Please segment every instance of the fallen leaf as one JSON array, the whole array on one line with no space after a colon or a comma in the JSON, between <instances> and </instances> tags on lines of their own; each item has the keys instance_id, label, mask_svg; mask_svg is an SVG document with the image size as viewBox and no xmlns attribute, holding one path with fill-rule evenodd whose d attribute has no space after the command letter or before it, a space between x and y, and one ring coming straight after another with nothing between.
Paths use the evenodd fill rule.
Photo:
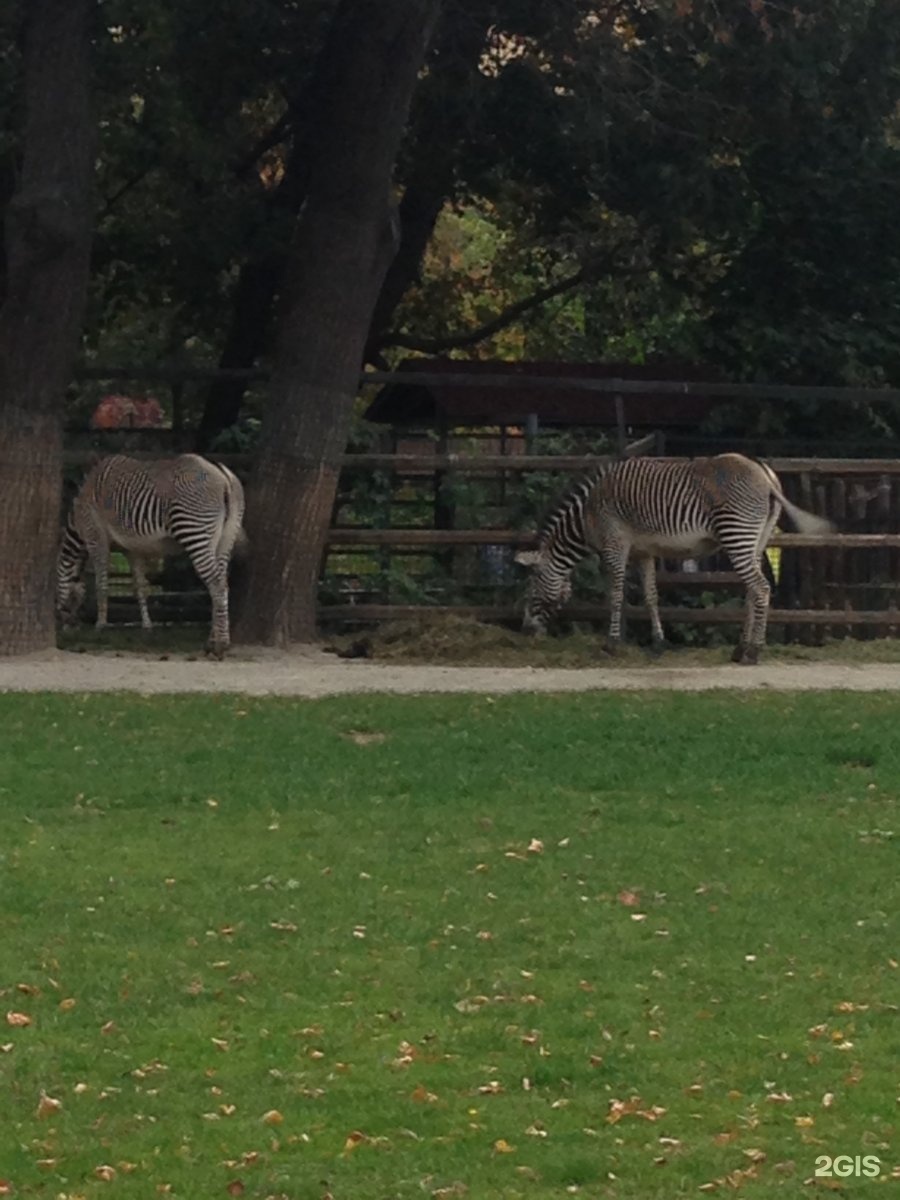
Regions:
<instances>
[{"instance_id":1,"label":"fallen leaf","mask_svg":"<svg viewBox=\"0 0 900 1200\"><path fill-rule=\"evenodd\" d=\"M815 1123L815 1118L812 1116L796 1116L794 1122L795 1126L799 1128L805 1128L812 1127Z\"/></svg>"},{"instance_id":2,"label":"fallen leaf","mask_svg":"<svg viewBox=\"0 0 900 1200\"><path fill-rule=\"evenodd\" d=\"M8 1011L6 1015L7 1024L14 1027L23 1027L32 1025L32 1018L27 1014L15 1011Z\"/></svg>"},{"instance_id":3,"label":"fallen leaf","mask_svg":"<svg viewBox=\"0 0 900 1200\"><path fill-rule=\"evenodd\" d=\"M294 922L283 920L278 920L269 922L270 928L277 931L288 932L297 932L298 927Z\"/></svg>"},{"instance_id":4,"label":"fallen leaf","mask_svg":"<svg viewBox=\"0 0 900 1200\"><path fill-rule=\"evenodd\" d=\"M264 1124L271 1126L279 1125L283 1123L284 1119L283 1115L278 1109L272 1109L263 1114L261 1119Z\"/></svg>"},{"instance_id":5,"label":"fallen leaf","mask_svg":"<svg viewBox=\"0 0 900 1200\"><path fill-rule=\"evenodd\" d=\"M493 1152L500 1154L507 1154L515 1152L515 1148L504 1139L498 1139L493 1144Z\"/></svg>"},{"instance_id":6,"label":"fallen leaf","mask_svg":"<svg viewBox=\"0 0 900 1200\"><path fill-rule=\"evenodd\" d=\"M383 732L370 732L354 730L349 730L343 736L357 745L364 746L383 743L386 739L387 735Z\"/></svg>"},{"instance_id":7,"label":"fallen leaf","mask_svg":"<svg viewBox=\"0 0 900 1200\"><path fill-rule=\"evenodd\" d=\"M238 1179L234 1179L226 1185L226 1190L229 1195L234 1197L241 1196L245 1190L245 1186L242 1181Z\"/></svg>"},{"instance_id":8,"label":"fallen leaf","mask_svg":"<svg viewBox=\"0 0 900 1200\"><path fill-rule=\"evenodd\" d=\"M487 1084L479 1086L477 1090L479 1094L500 1094L505 1090L498 1080L490 1080Z\"/></svg>"},{"instance_id":9,"label":"fallen leaf","mask_svg":"<svg viewBox=\"0 0 900 1200\"><path fill-rule=\"evenodd\" d=\"M434 1103L438 1102L438 1095L427 1090L423 1085L419 1084L412 1092L410 1098L417 1103Z\"/></svg>"},{"instance_id":10,"label":"fallen leaf","mask_svg":"<svg viewBox=\"0 0 900 1200\"><path fill-rule=\"evenodd\" d=\"M346 1137L343 1153L345 1155L349 1154L359 1146L369 1140L367 1136L360 1131L353 1131Z\"/></svg>"},{"instance_id":11,"label":"fallen leaf","mask_svg":"<svg viewBox=\"0 0 900 1200\"><path fill-rule=\"evenodd\" d=\"M605 1123L616 1124L625 1116L633 1114L639 1110L642 1103L640 1097L634 1096L627 1101L623 1101L618 1099L610 1099L608 1103L608 1110Z\"/></svg>"},{"instance_id":12,"label":"fallen leaf","mask_svg":"<svg viewBox=\"0 0 900 1200\"><path fill-rule=\"evenodd\" d=\"M476 997L474 998L464 998L454 1003L454 1008L458 1011L465 1014L471 1014L480 1011L484 1004L488 1002L488 997Z\"/></svg>"},{"instance_id":13,"label":"fallen leaf","mask_svg":"<svg viewBox=\"0 0 900 1200\"><path fill-rule=\"evenodd\" d=\"M111 1182L116 1178L117 1174L116 1169L110 1165L106 1164L102 1164L94 1169L93 1173L96 1178L106 1182Z\"/></svg>"},{"instance_id":14,"label":"fallen leaf","mask_svg":"<svg viewBox=\"0 0 900 1200\"><path fill-rule=\"evenodd\" d=\"M74 1008L77 1002L74 998L68 997L60 1001L58 1006L61 1011L69 1011Z\"/></svg>"},{"instance_id":15,"label":"fallen leaf","mask_svg":"<svg viewBox=\"0 0 900 1200\"><path fill-rule=\"evenodd\" d=\"M823 1107L829 1108L833 1105L835 1097L833 1093L828 1092L823 1095L822 1102Z\"/></svg>"},{"instance_id":16,"label":"fallen leaf","mask_svg":"<svg viewBox=\"0 0 900 1200\"><path fill-rule=\"evenodd\" d=\"M529 843L527 849L527 853L539 854L544 852L544 843L540 839L532 838Z\"/></svg>"},{"instance_id":17,"label":"fallen leaf","mask_svg":"<svg viewBox=\"0 0 900 1200\"><path fill-rule=\"evenodd\" d=\"M627 907L637 907L640 902L640 894L635 891L625 889L618 893L617 898L619 903Z\"/></svg>"},{"instance_id":18,"label":"fallen leaf","mask_svg":"<svg viewBox=\"0 0 900 1200\"><path fill-rule=\"evenodd\" d=\"M61 1111L63 1106L61 1101L41 1092L36 1114L39 1119L48 1119Z\"/></svg>"}]
</instances>

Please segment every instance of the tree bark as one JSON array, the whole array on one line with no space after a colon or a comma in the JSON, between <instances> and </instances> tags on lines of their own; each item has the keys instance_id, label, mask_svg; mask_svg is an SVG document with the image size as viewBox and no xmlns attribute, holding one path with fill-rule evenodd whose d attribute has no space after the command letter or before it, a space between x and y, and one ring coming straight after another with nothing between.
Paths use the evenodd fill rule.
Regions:
<instances>
[{"instance_id":1,"label":"tree bark","mask_svg":"<svg viewBox=\"0 0 900 1200\"><path fill-rule=\"evenodd\" d=\"M420 111L412 161L399 211L401 236L397 254L389 265L373 312L364 359L382 366L383 335L408 289L420 278L423 259L440 213L457 188L460 153L465 144L472 110L478 110L481 77L477 67L487 42L491 21L491 14L455 11L441 22L442 27L417 104Z\"/></svg>"},{"instance_id":2,"label":"tree bark","mask_svg":"<svg viewBox=\"0 0 900 1200\"><path fill-rule=\"evenodd\" d=\"M283 258L269 257L248 259L241 267L232 302L232 316L219 362L219 368L246 368L254 366L266 347L273 303L281 276ZM202 417L194 440L194 450L204 454L218 435L239 420L247 384L244 380L221 379L212 381L207 391Z\"/></svg>"},{"instance_id":3,"label":"tree bark","mask_svg":"<svg viewBox=\"0 0 900 1200\"><path fill-rule=\"evenodd\" d=\"M339 461L347 443L362 356L372 312L397 242L390 197L393 168L440 0L341 0L317 67L313 110L320 118L310 151L307 197L298 220L286 276L282 320L261 444L248 505L249 555L235 633L237 640L281 645L314 638L318 575L339 474Z\"/></svg>"},{"instance_id":4,"label":"tree bark","mask_svg":"<svg viewBox=\"0 0 900 1200\"><path fill-rule=\"evenodd\" d=\"M6 212L7 289L0 315L0 557L0 654L25 653L55 645L53 568L59 536L62 468L62 413L64 393L76 352L85 307L90 253L94 130L90 112L88 23L95 0L31 0L26 8L23 69L25 108L21 178Z\"/></svg>"}]
</instances>

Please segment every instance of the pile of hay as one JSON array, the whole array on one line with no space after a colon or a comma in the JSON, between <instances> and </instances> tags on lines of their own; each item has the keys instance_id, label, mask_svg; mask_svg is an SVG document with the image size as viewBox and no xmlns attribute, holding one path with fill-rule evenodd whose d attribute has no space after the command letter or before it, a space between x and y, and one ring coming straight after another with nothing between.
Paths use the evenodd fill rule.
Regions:
<instances>
[{"instance_id":1,"label":"pile of hay","mask_svg":"<svg viewBox=\"0 0 900 1200\"><path fill-rule=\"evenodd\" d=\"M384 662L422 662L446 664L551 667L612 666L636 665L646 661L646 653L630 646L622 654L612 657L603 650L603 634L591 631L578 630L564 637L530 637L507 627L449 615L436 615L388 622L368 632L344 635L330 639L328 647L345 657L365 657Z\"/></svg>"}]
</instances>

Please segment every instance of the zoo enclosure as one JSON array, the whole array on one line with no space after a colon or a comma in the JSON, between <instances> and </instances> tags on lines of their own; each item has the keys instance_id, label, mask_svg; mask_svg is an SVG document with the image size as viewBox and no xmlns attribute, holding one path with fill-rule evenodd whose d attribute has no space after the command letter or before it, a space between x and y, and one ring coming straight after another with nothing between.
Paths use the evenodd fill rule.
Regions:
<instances>
[{"instance_id":1,"label":"zoo enclosure","mask_svg":"<svg viewBox=\"0 0 900 1200\"><path fill-rule=\"evenodd\" d=\"M670 397L711 396L732 399L877 403L900 400L900 390L832 388L622 379L490 377L472 376L471 385L517 389L524 418L517 436L498 439L504 453L484 453L486 436L444 434L413 453L397 453L398 444L409 444L411 431L393 431L392 449L344 455L341 494L330 534L321 617L326 622L360 623L423 613L451 612L489 620L512 618L522 579L510 562L515 548L534 545L534 528L516 527L501 517L511 481L541 478L547 498L564 489L566 479L610 458L602 455L529 453L545 440L527 419L529 389L553 384L614 397L616 423L613 437L618 453L665 453L665 439L658 432L629 443L628 396L651 390ZM830 515L839 531L824 538L782 533L773 541L781 550L779 584L770 620L790 635L813 641L826 634L885 635L900 624L897 603L900 586L900 459L769 458L789 497L804 507ZM741 588L726 563L720 561L701 571L695 564L666 563L660 573L661 589L674 591L678 602L661 608L664 622L701 626L734 625L742 620ZM158 619L201 618L205 596L189 577L175 586L166 583L151 601ZM183 389L185 381L220 377L222 372L176 369L93 368L82 377L152 379ZM475 519L460 529L453 511L468 508L441 501L461 481L494 491L494 503L475 505ZM353 489L364 478L379 478L381 502L366 514L352 505ZM364 374L363 385L394 382L428 384L439 377L410 372ZM586 596L568 609L575 619L600 619L605 607ZM449 586L443 588L409 586L437 562ZM245 476L252 463L252 455L214 455ZM253 381L265 378L264 371L224 373ZM87 461L84 452L67 454L69 467ZM117 617L133 616L127 601L119 603ZM630 605L629 617L644 618L644 609ZM453 378L456 386L468 385L464 375ZM730 441L707 451L737 447ZM463 441L468 453L452 452ZM431 493L430 513L422 497Z\"/></svg>"}]
</instances>

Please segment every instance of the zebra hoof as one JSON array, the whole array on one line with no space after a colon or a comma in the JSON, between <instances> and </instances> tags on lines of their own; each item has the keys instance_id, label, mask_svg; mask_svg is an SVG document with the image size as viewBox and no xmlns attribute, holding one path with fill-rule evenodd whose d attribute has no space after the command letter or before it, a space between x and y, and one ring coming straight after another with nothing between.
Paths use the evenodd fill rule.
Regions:
<instances>
[{"instance_id":1,"label":"zebra hoof","mask_svg":"<svg viewBox=\"0 0 900 1200\"><path fill-rule=\"evenodd\" d=\"M228 648L228 644L216 643L211 642L206 644L205 651L206 656L214 658L218 661L222 661Z\"/></svg>"},{"instance_id":2,"label":"zebra hoof","mask_svg":"<svg viewBox=\"0 0 900 1200\"><path fill-rule=\"evenodd\" d=\"M621 639L612 639L608 638L603 645L604 652L613 657L620 655L623 649L623 643Z\"/></svg>"},{"instance_id":3,"label":"zebra hoof","mask_svg":"<svg viewBox=\"0 0 900 1200\"><path fill-rule=\"evenodd\" d=\"M739 644L735 649L730 660L734 663L745 665L758 665L760 650L758 646Z\"/></svg>"}]
</instances>

